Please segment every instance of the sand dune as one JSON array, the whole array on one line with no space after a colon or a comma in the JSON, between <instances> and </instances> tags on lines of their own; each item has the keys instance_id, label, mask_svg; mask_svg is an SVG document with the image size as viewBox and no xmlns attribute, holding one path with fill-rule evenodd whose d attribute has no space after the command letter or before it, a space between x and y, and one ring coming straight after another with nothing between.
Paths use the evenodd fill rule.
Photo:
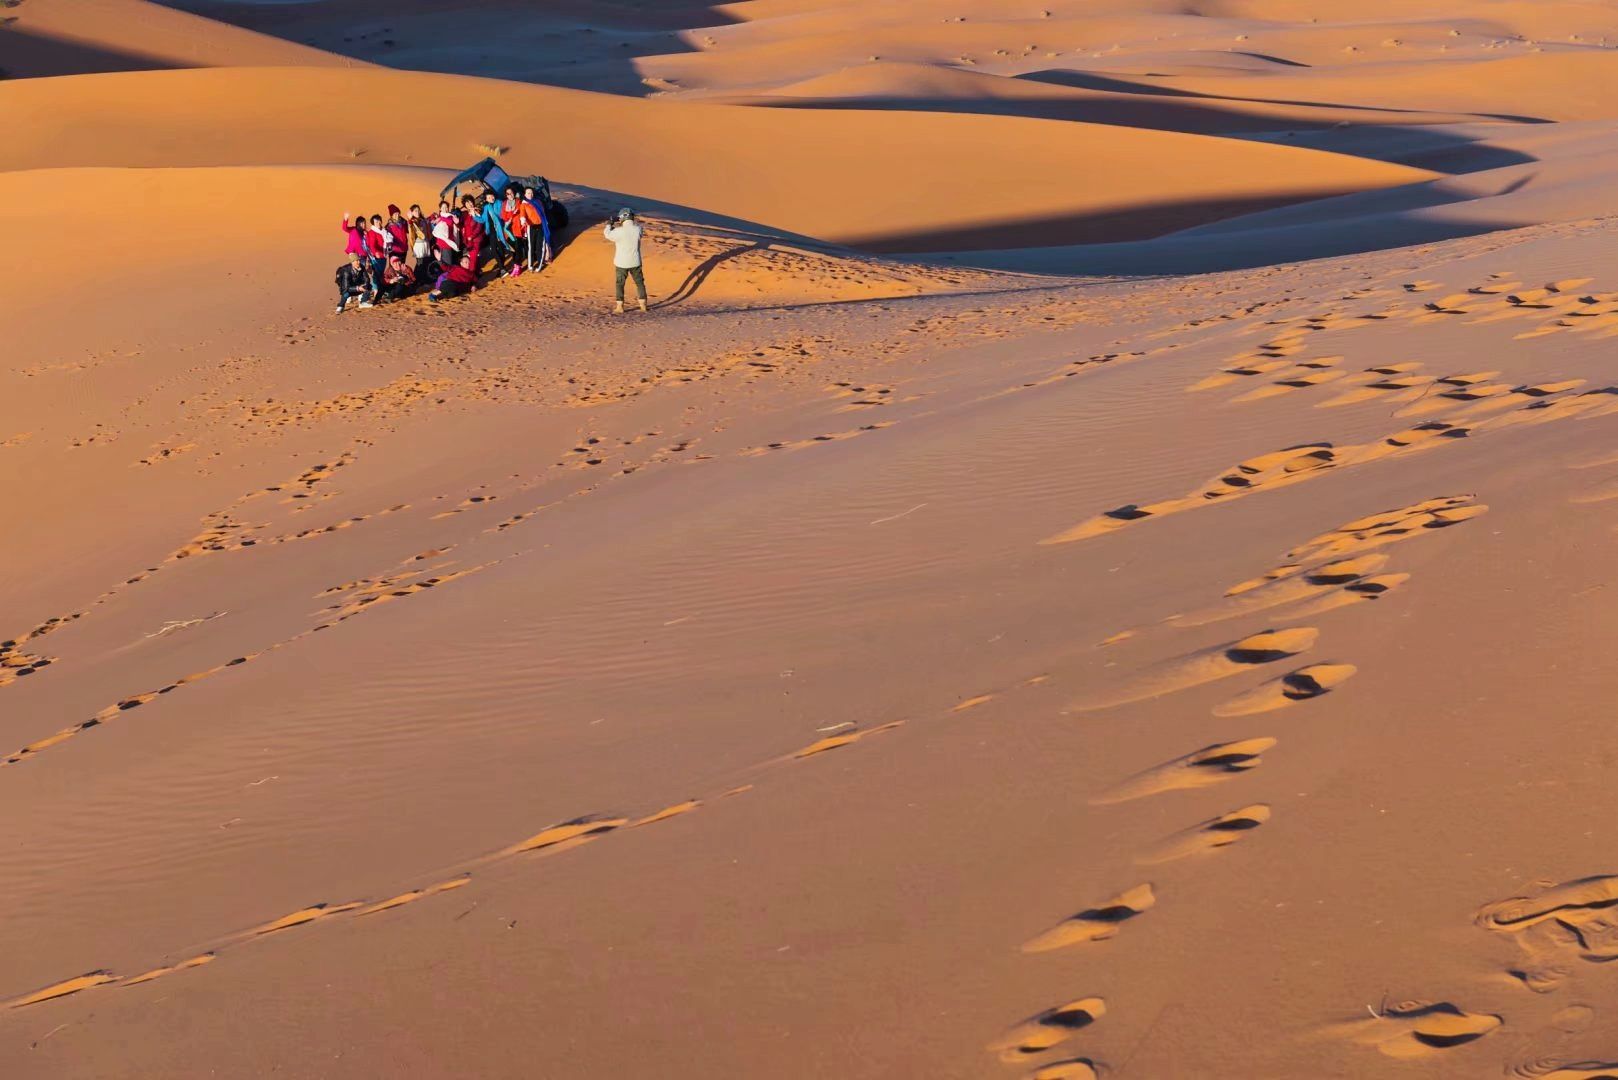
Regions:
<instances>
[{"instance_id":1,"label":"sand dune","mask_svg":"<svg viewBox=\"0 0 1618 1080\"><path fill-rule=\"evenodd\" d=\"M353 66L353 62L338 55L187 14L147 0L30 0L16 6L0 37L0 70L10 79L115 71L228 66Z\"/></svg>"},{"instance_id":2,"label":"sand dune","mask_svg":"<svg viewBox=\"0 0 1618 1080\"><path fill-rule=\"evenodd\" d=\"M124 0L27 0L6 10L0 90L0 232L30 270L10 284L0 376L0 450L11 510L0 533L0 956L0 1076L29 1080L218 1076L1096 1080L1515 1077L1602 1080L1618 1060L1610 752L1618 395L1609 357L1618 332L1610 3L1364 0L980 0L482 3L450 13L429 0L185 1L192 15ZM484 151L553 176L574 220L551 266L438 305L421 298L333 315L338 214L422 201ZM602 218L625 203L642 209L652 311L613 316Z\"/></svg>"},{"instance_id":3,"label":"sand dune","mask_svg":"<svg viewBox=\"0 0 1618 1080\"><path fill-rule=\"evenodd\" d=\"M294 88L265 92L282 77L273 68L132 73L79 78L67 85L43 79L0 85L0 106L20 118L0 156L0 169L85 165L203 165L362 161L454 167L476 160L486 145L506 146L513 167L709 210L824 239L888 250L942 250L988 246L992 236L1038 245L1147 236L1252 208L1422 179L1426 173L1386 163L1250 143L1200 143L1197 136L1106 127L1083 129L1018 118L792 112L638 103L610 96L542 88L505 87L498 117L479 115L491 85L468 78L370 70L301 72ZM364 112L326 108L325 102L345 98L407 98L417 104L412 125L378 126ZM1164 164L1192 152L1203 163L1196 178L1175 173ZM988 141L1005 153L963 156L959 148Z\"/></svg>"}]
</instances>

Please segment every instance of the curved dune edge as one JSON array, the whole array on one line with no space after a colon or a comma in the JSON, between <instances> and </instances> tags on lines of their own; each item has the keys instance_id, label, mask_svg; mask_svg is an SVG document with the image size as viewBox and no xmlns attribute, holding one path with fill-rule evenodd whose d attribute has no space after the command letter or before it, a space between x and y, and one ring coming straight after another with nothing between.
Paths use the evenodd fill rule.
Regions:
<instances>
[{"instance_id":1,"label":"curved dune edge","mask_svg":"<svg viewBox=\"0 0 1618 1080\"><path fill-rule=\"evenodd\" d=\"M372 69L307 69L290 81L276 68L123 73L0 83L0 111L16 119L0 155L0 168L364 162L460 167L477 159L485 145L506 146L511 167L731 215L818 238L903 251L1050 245L1145 237L1263 206L1430 179L1426 171L1346 156L1183 134L991 116L763 110L657 102L459 77ZM412 124L379 124L363 110L332 109L332 100L412 101ZM503 106L490 116L487 100L496 87ZM962 154L970 146L995 147L992 154ZM1197 160L1195 172L1174 165Z\"/></svg>"}]
</instances>

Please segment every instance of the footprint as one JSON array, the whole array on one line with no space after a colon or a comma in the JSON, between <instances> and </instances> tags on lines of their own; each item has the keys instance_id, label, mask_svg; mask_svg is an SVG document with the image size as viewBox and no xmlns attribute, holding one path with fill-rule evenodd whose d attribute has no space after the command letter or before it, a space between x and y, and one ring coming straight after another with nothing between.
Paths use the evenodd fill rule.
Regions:
<instances>
[{"instance_id":1,"label":"footprint","mask_svg":"<svg viewBox=\"0 0 1618 1080\"><path fill-rule=\"evenodd\" d=\"M320 919L352 910L362 906L362 902L355 901L336 905L325 903L317 904L287 915L247 932L246 937L256 937L268 935L307 924Z\"/></svg>"},{"instance_id":2,"label":"footprint","mask_svg":"<svg viewBox=\"0 0 1618 1080\"><path fill-rule=\"evenodd\" d=\"M1093 1060L1085 1058L1075 1058L1049 1064L1036 1069L1027 1076L1026 1080L1096 1080L1099 1076L1098 1066Z\"/></svg>"},{"instance_id":3,"label":"footprint","mask_svg":"<svg viewBox=\"0 0 1618 1080\"><path fill-rule=\"evenodd\" d=\"M470 883L471 879L470 875L465 875L427 887L407 892L362 908L356 911L355 917L374 914L389 910L435 895L462 887Z\"/></svg>"},{"instance_id":4,"label":"footprint","mask_svg":"<svg viewBox=\"0 0 1618 1080\"><path fill-rule=\"evenodd\" d=\"M208 952L173 965L156 968L139 975L124 979L118 982L118 987L127 987L141 984L177 972L203 966L217 958L214 953Z\"/></svg>"},{"instance_id":5,"label":"footprint","mask_svg":"<svg viewBox=\"0 0 1618 1080\"><path fill-rule=\"evenodd\" d=\"M630 827L637 827L652 824L691 812L698 808L702 804L700 799L691 799L672 805L633 822Z\"/></svg>"},{"instance_id":6,"label":"footprint","mask_svg":"<svg viewBox=\"0 0 1618 1080\"><path fill-rule=\"evenodd\" d=\"M1278 740L1270 737L1257 737L1232 742L1215 744L1137 774L1111 790L1090 800L1092 805L1110 805L1168 791L1200 788L1221 782L1262 765L1262 754L1277 746Z\"/></svg>"},{"instance_id":7,"label":"footprint","mask_svg":"<svg viewBox=\"0 0 1618 1080\"><path fill-rule=\"evenodd\" d=\"M1480 927L1496 932L1519 932L1546 920L1576 918L1618 906L1618 874L1588 877L1549 887L1531 897L1512 897L1486 905L1478 911L1475 920Z\"/></svg>"},{"instance_id":8,"label":"footprint","mask_svg":"<svg viewBox=\"0 0 1618 1080\"><path fill-rule=\"evenodd\" d=\"M904 721L893 721L871 729L850 731L821 739L795 752L791 756L798 759L805 758L850 745L865 737L889 730L901 725Z\"/></svg>"},{"instance_id":9,"label":"footprint","mask_svg":"<svg viewBox=\"0 0 1618 1080\"><path fill-rule=\"evenodd\" d=\"M1006 1063L1015 1063L1043 1052L1065 1041L1100 1018L1106 1011L1104 999L1097 997L1086 997L1042 1012L1013 1028L1000 1038L989 1044L987 1049Z\"/></svg>"},{"instance_id":10,"label":"footprint","mask_svg":"<svg viewBox=\"0 0 1618 1080\"><path fill-rule=\"evenodd\" d=\"M1137 861L1144 865L1158 864L1202 853L1214 851L1238 842L1249 832L1267 822L1271 816L1271 808L1266 804L1252 804L1205 821L1172 837L1153 852L1141 857Z\"/></svg>"},{"instance_id":11,"label":"footprint","mask_svg":"<svg viewBox=\"0 0 1618 1080\"><path fill-rule=\"evenodd\" d=\"M553 847L561 844L598 836L627 824L627 819L588 815L552 826L503 851L501 855L510 855Z\"/></svg>"},{"instance_id":12,"label":"footprint","mask_svg":"<svg viewBox=\"0 0 1618 1080\"><path fill-rule=\"evenodd\" d=\"M1247 715L1270 711L1326 695L1354 675L1357 669L1354 665L1346 664L1320 663L1301 668L1266 683L1214 709L1212 713L1220 718Z\"/></svg>"},{"instance_id":13,"label":"footprint","mask_svg":"<svg viewBox=\"0 0 1618 1080\"><path fill-rule=\"evenodd\" d=\"M1552 1058L1535 1060L1514 1065L1508 1075L1526 1080L1618 1080L1618 1062L1605 1062L1597 1060L1566 1061Z\"/></svg>"},{"instance_id":14,"label":"footprint","mask_svg":"<svg viewBox=\"0 0 1618 1080\"><path fill-rule=\"evenodd\" d=\"M1082 911L1023 944L1020 950L1026 953L1042 953L1081 943L1105 940L1117 936L1122 924L1155 906L1156 897L1149 882L1134 887L1095 907Z\"/></svg>"},{"instance_id":15,"label":"footprint","mask_svg":"<svg viewBox=\"0 0 1618 1080\"><path fill-rule=\"evenodd\" d=\"M1409 573L1392 573L1369 576L1350 583L1312 603L1307 604L1291 612L1294 617L1311 618L1336 609L1366 601L1380 600L1410 579Z\"/></svg>"},{"instance_id":16,"label":"footprint","mask_svg":"<svg viewBox=\"0 0 1618 1080\"><path fill-rule=\"evenodd\" d=\"M1500 1017L1492 1014L1470 1013L1448 1002L1429 1003L1409 1002L1388 1008L1381 1017L1357 1020L1332 1030L1360 1044L1373 1046L1384 1055L1398 1059L1408 1059L1425 1057L1474 1042L1502 1026Z\"/></svg>"},{"instance_id":17,"label":"footprint","mask_svg":"<svg viewBox=\"0 0 1618 1080\"><path fill-rule=\"evenodd\" d=\"M1095 701L1074 703L1068 707L1070 711L1087 712L1146 700L1230 677L1255 667L1295 656L1312 648L1318 638L1318 630L1310 627L1293 627L1254 634L1229 644L1201 651L1146 671L1106 697Z\"/></svg>"},{"instance_id":18,"label":"footprint","mask_svg":"<svg viewBox=\"0 0 1618 1080\"><path fill-rule=\"evenodd\" d=\"M1299 574L1296 564L1277 568L1256 579L1242 583L1225 592L1226 598L1243 597L1233 602L1173 617L1166 621L1182 627L1195 627L1317 597L1360 580L1386 564L1388 556L1381 554L1368 554L1331 562Z\"/></svg>"},{"instance_id":19,"label":"footprint","mask_svg":"<svg viewBox=\"0 0 1618 1080\"><path fill-rule=\"evenodd\" d=\"M116 977L109 972L103 970L91 972L81 976L51 985L7 1003L6 1008L19 1008L70 995L94 987L115 981Z\"/></svg>"}]
</instances>

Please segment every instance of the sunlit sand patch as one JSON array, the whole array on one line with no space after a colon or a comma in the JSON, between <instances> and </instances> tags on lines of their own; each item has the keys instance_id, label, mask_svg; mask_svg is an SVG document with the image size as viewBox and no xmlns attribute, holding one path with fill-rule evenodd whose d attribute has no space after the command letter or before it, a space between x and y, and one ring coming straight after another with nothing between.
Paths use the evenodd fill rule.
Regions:
<instances>
[{"instance_id":1,"label":"sunlit sand patch","mask_svg":"<svg viewBox=\"0 0 1618 1080\"><path fill-rule=\"evenodd\" d=\"M1122 687L1099 699L1071 704L1068 710L1079 712L1093 711L1146 700L1219 680L1303 653L1314 646L1319 631L1311 627L1293 627L1257 633L1228 644L1207 649L1149 669L1130 680Z\"/></svg>"},{"instance_id":2,"label":"sunlit sand patch","mask_svg":"<svg viewBox=\"0 0 1618 1080\"><path fill-rule=\"evenodd\" d=\"M434 895L460 888L470 883L471 879L469 875L464 875L420 889L412 890L361 908L355 912L355 917L374 914L400 907Z\"/></svg>"},{"instance_id":3,"label":"sunlit sand patch","mask_svg":"<svg viewBox=\"0 0 1618 1080\"><path fill-rule=\"evenodd\" d=\"M1324 663L1306 666L1266 683L1214 709L1214 716L1227 717L1256 714L1282 708L1324 696L1353 676L1357 670L1355 665Z\"/></svg>"},{"instance_id":4,"label":"sunlit sand patch","mask_svg":"<svg viewBox=\"0 0 1618 1080\"><path fill-rule=\"evenodd\" d=\"M988 1045L988 1051L997 1054L1003 1062L1014 1064L1057 1046L1096 1021L1107 1012L1104 1000L1098 997L1086 997L1044 1011L1028 1019Z\"/></svg>"},{"instance_id":5,"label":"sunlit sand patch","mask_svg":"<svg viewBox=\"0 0 1618 1080\"><path fill-rule=\"evenodd\" d=\"M135 986L174 973L206 965L217 958L212 952L201 954L176 964L157 968L135 976L120 980L117 985L121 987Z\"/></svg>"},{"instance_id":6,"label":"sunlit sand patch","mask_svg":"<svg viewBox=\"0 0 1618 1080\"><path fill-rule=\"evenodd\" d=\"M627 824L627 819L597 815L589 815L551 826L500 853L504 856L549 848L566 843L591 839Z\"/></svg>"},{"instance_id":7,"label":"sunlit sand patch","mask_svg":"<svg viewBox=\"0 0 1618 1080\"><path fill-rule=\"evenodd\" d=\"M978 695L964 700L952 707L951 712L963 712L973 709L994 699L995 693Z\"/></svg>"},{"instance_id":8,"label":"sunlit sand patch","mask_svg":"<svg viewBox=\"0 0 1618 1080\"><path fill-rule=\"evenodd\" d=\"M316 904L281 917L247 932L247 937L259 937L306 925L312 922L356 909L364 905L360 900L335 905L326 903Z\"/></svg>"},{"instance_id":9,"label":"sunlit sand patch","mask_svg":"<svg viewBox=\"0 0 1618 1080\"><path fill-rule=\"evenodd\" d=\"M1329 369L1302 373L1280 379L1266 386L1257 388L1233 399L1236 404L1261 400L1286 394L1299 390L1309 389L1340 380L1348 376L1347 372Z\"/></svg>"},{"instance_id":10,"label":"sunlit sand patch","mask_svg":"<svg viewBox=\"0 0 1618 1080\"><path fill-rule=\"evenodd\" d=\"M1380 1016L1368 1017L1328 1028L1326 1033L1348 1039L1359 1044L1373 1047L1386 1056L1398 1059L1424 1058L1473 1042L1501 1027L1501 1018L1492 1014L1472 1013L1450 1003L1406 1002L1389 1008Z\"/></svg>"},{"instance_id":11,"label":"sunlit sand patch","mask_svg":"<svg viewBox=\"0 0 1618 1080\"><path fill-rule=\"evenodd\" d=\"M700 799L690 799L672 805L632 822L630 827L636 827L653 824L692 812L702 805Z\"/></svg>"},{"instance_id":12,"label":"sunlit sand patch","mask_svg":"<svg viewBox=\"0 0 1618 1080\"><path fill-rule=\"evenodd\" d=\"M1249 579L1227 589L1224 595L1228 597L1235 597L1280 580L1287 578L1300 572L1304 567L1300 564L1290 564L1274 568L1257 577Z\"/></svg>"},{"instance_id":13,"label":"sunlit sand patch","mask_svg":"<svg viewBox=\"0 0 1618 1080\"><path fill-rule=\"evenodd\" d=\"M1266 804L1253 804L1220 815L1198 824L1170 838L1156 849L1138 858L1138 862L1144 865L1153 865L1215 851L1238 842L1249 833L1269 821L1272 809Z\"/></svg>"},{"instance_id":14,"label":"sunlit sand patch","mask_svg":"<svg viewBox=\"0 0 1618 1080\"><path fill-rule=\"evenodd\" d=\"M851 745L866 737L890 730L901 725L904 721L892 721L873 728L850 731L820 739L793 753L791 757L800 759L809 757Z\"/></svg>"},{"instance_id":15,"label":"sunlit sand patch","mask_svg":"<svg viewBox=\"0 0 1618 1080\"><path fill-rule=\"evenodd\" d=\"M1248 378L1276 372L1289 366L1285 359L1271 359L1240 363L1209 376L1187 387L1188 393L1218 388Z\"/></svg>"},{"instance_id":16,"label":"sunlit sand patch","mask_svg":"<svg viewBox=\"0 0 1618 1080\"><path fill-rule=\"evenodd\" d=\"M115 981L116 977L108 971L95 971L51 985L8 1002L6 1008L19 1008L63 997Z\"/></svg>"},{"instance_id":17,"label":"sunlit sand patch","mask_svg":"<svg viewBox=\"0 0 1618 1080\"><path fill-rule=\"evenodd\" d=\"M1151 883L1145 883L1134 887L1096 906L1077 913L1022 945L1024 953L1041 953L1084 943L1102 941L1117 936L1123 924L1153 907L1157 901Z\"/></svg>"},{"instance_id":18,"label":"sunlit sand patch","mask_svg":"<svg viewBox=\"0 0 1618 1080\"><path fill-rule=\"evenodd\" d=\"M1095 1080L1099 1077L1098 1066L1093 1060L1086 1058L1075 1058L1049 1064L1038 1068L1028 1074L1026 1080Z\"/></svg>"}]
</instances>

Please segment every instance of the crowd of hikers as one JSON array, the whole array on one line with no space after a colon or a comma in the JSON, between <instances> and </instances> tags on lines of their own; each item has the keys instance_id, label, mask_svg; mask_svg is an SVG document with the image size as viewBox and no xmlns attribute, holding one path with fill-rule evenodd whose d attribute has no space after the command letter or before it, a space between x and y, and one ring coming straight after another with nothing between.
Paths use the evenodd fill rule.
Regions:
<instances>
[{"instance_id":1,"label":"crowd of hikers","mask_svg":"<svg viewBox=\"0 0 1618 1080\"><path fill-rule=\"evenodd\" d=\"M475 195L461 196L459 209L447 200L440 202L436 214L426 215L419 204L412 204L406 214L390 203L387 216L343 215L341 227L347 238L347 262L336 271L339 315L352 304L363 309L406 298L429 286L428 299L434 302L469 292L479 284L486 266L498 276L514 277L543 269L552 259L552 232L543 198L531 187L511 185L502 198L493 190L484 190L481 203ZM640 256L641 227L633 211L625 207L606 225L603 235L615 248L616 290L615 312L623 313L625 278L632 278L638 289L640 311L647 311L647 296Z\"/></svg>"}]
</instances>

